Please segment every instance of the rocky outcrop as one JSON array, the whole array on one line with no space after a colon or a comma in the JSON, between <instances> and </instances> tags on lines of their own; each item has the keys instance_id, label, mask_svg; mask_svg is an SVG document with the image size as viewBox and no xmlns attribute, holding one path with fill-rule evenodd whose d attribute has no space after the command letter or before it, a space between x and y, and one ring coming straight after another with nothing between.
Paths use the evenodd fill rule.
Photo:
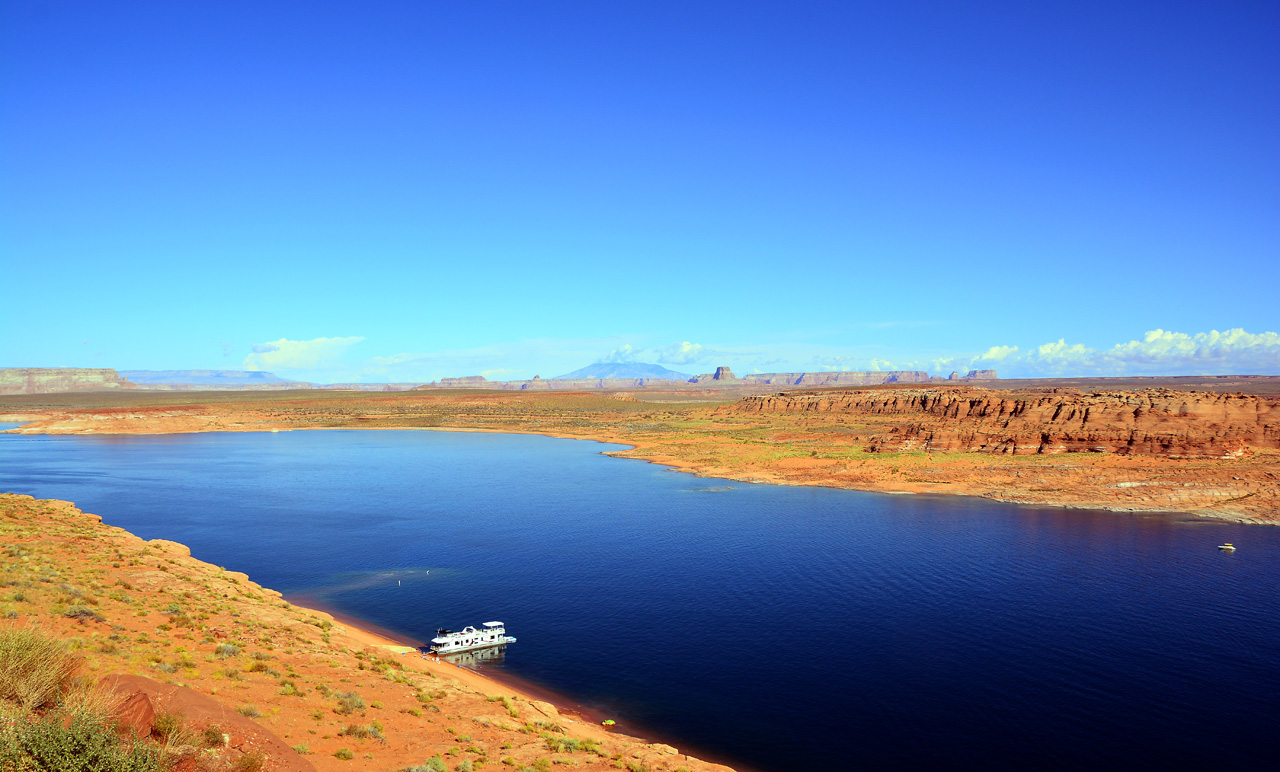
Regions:
<instances>
[{"instance_id":1,"label":"rocky outcrop","mask_svg":"<svg viewBox=\"0 0 1280 772\"><path fill-rule=\"evenodd\" d=\"M115 369L61 368L0 368L0 395L11 394L34 394L88 391L100 391L136 388L136 385L121 377Z\"/></svg>"},{"instance_id":2,"label":"rocky outcrop","mask_svg":"<svg viewBox=\"0 0 1280 772\"><path fill-rule=\"evenodd\" d=\"M728 366L719 366L714 373L700 375L690 379L689 383L700 384L710 383L714 382L718 385L723 385L742 382L742 379L737 378Z\"/></svg>"},{"instance_id":3,"label":"rocky outcrop","mask_svg":"<svg viewBox=\"0 0 1280 772\"><path fill-rule=\"evenodd\" d=\"M1237 456L1252 448L1280 449L1280 399L1256 396L1163 390L1082 393L1056 390L1040 394L1023 394L914 389L888 392L842 392L746 397L730 410L747 413L840 413L866 426L868 451L914 450L1014 454L1089 452L1193 458L1223 458Z\"/></svg>"},{"instance_id":4,"label":"rocky outcrop","mask_svg":"<svg viewBox=\"0 0 1280 772\"><path fill-rule=\"evenodd\" d=\"M500 388L499 383L489 382L484 376L464 376L466 377L448 378L442 378L438 384L438 388Z\"/></svg>"},{"instance_id":5,"label":"rocky outcrop","mask_svg":"<svg viewBox=\"0 0 1280 772\"><path fill-rule=\"evenodd\" d=\"M239 714L235 709L195 690L172 683L163 684L144 676L119 674L105 677L101 684L118 699L116 718L127 732L143 737L153 734L155 718L161 714L179 716L187 732L198 733L215 726L231 759L252 758L258 753L260 767L266 762L271 770L281 772L316 772L313 764L277 735L265 727ZM244 764L232 761L233 768L251 768Z\"/></svg>"}]
</instances>

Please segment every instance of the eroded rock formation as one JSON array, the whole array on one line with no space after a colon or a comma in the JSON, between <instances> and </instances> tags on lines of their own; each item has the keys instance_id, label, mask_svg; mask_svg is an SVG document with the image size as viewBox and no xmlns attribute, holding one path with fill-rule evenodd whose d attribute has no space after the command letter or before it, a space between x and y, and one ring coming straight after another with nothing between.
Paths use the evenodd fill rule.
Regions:
<instances>
[{"instance_id":1,"label":"eroded rock formation","mask_svg":"<svg viewBox=\"0 0 1280 772\"><path fill-rule=\"evenodd\" d=\"M104 368L97 369L81 368L0 368L0 394L34 394L82 391L98 391L137 388L134 384L120 377L116 370Z\"/></svg>"},{"instance_id":2,"label":"eroded rock formation","mask_svg":"<svg viewBox=\"0 0 1280 772\"><path fill-rule=\"evenodd\" d=\"M1163 390L1083 393L1059 390L1038 394L915 389L885 392L846 392L746 397L730 410L749 413L803 413L842 414L867 426L868 450L885 451L915 450L1015 454L1090 452L1194 458L1221 458L1237 456L1252 448L1280 448L1280 399L1255 396Z\"/></svg>"}]
</instances>

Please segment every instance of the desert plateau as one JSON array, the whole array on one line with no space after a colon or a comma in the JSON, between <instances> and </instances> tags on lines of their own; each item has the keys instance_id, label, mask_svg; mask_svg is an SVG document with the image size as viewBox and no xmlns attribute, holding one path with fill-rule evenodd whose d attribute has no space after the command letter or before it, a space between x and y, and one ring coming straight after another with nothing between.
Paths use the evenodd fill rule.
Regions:
<instances>
[{"instance_id":1,"label":"desert plateau","mask_svg":"<svg viewBox=\"0 0 1280 772\"><path fill-rule=\"evenodd\" d=\"M882 492L969 495L1010 502L1129 511L1172 511L1263 524L1280 524L1280 378L1175 379L1109 384L1106 379L1058 384L1048 381L984 388L965 385L923 388L913 383L864 389L805 389L740 396L734 389L698 391L538 392L430 389L396 393L315 391L252 393L149 393L136 391L0 396L0 419L23 424L9 431L27 434L155 434L219 431L286 431L310 429L421 429L531 433L623 443L634 447L614 455L643 459L700 475L776 484L829 486Z\"/></svg>"}]
</instances>

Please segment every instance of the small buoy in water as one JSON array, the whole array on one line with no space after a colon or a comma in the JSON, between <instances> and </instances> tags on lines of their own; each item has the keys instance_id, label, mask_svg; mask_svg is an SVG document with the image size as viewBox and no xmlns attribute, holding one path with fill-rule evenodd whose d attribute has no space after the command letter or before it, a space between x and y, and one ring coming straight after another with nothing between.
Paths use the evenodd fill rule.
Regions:
<instances>
[{"instance_id":1,"label":"small buoy in water","mask_svg":"<svg viewBox=\"0 0 1280 772\"><path fill-rule=\"evenodd\" d=\"M1222 551L1232 552L1236 549L1232 543L1225 543L1217 548Z\"/></svg>"}]
</instances>

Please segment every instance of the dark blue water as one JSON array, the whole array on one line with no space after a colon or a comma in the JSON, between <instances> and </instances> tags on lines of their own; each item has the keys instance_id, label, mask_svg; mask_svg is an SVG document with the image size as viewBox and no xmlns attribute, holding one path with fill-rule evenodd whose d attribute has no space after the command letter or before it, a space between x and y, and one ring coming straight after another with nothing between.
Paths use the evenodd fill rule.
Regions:
<instances>
[{"instance_id":1,"label":"dark blue water","mask_svg":"<svg viewBox=\"0 0 1280 772\"><path fill-rule=\"evenodd\" d=\"M895 496L699 479L644 463L600 457L600 444L529 436L378 431L116 437L0 437L0 489L67 499L143 537L182 541L200 558L241 572L288 595L310 597L423 642L437 629L499 619L518 637L500 666L602 712L715 758L764 770L875 768L1243 768L1269 765L1280 746L1280 529L1153 516L1018 507L964 498ZM1226 540L1241 546L1233 556L1214 549Z\"/></svg>"}]
</instances>

